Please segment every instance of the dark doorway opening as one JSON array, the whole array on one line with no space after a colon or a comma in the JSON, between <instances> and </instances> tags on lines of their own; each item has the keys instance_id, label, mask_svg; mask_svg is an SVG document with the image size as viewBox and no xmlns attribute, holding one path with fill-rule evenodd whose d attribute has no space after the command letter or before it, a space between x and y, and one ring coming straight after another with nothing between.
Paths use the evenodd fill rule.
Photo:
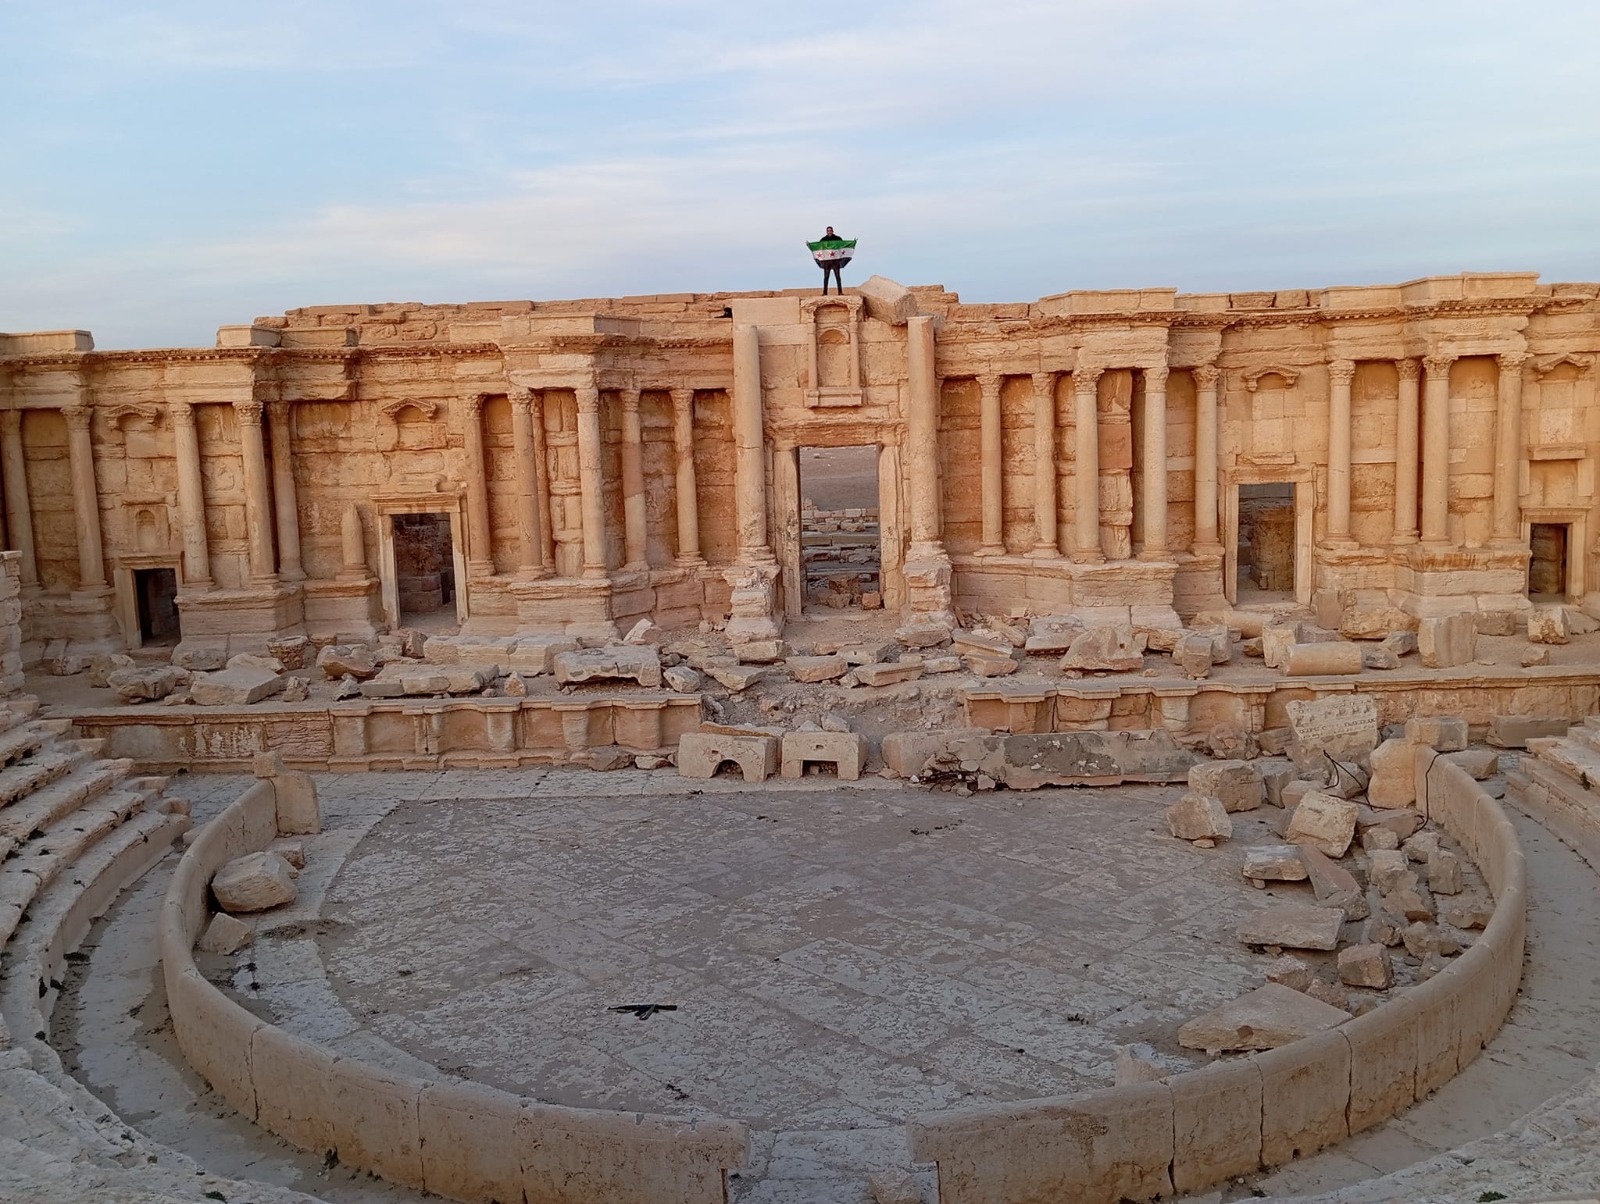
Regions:
<instances>
[{"instance_id":1,"label":"dark doorway opening","mask_svg":"<svg viewBox=\"0 0 1600 1204\"><path fill-rule=\"evenodd\" d=\"M1530 544L1531 554L1528 573L1528 593L1531 598L1542 596L1553 599L1565 596L1568 573L1568 550L1570 525L1562 523L1532 523L1530 531Z\"/></svg>"},{"instance_id":2,"label":"dark doorway opening","mask_svg":"<svg viewBox=\"0 0 1600 1204\"><path fill-rule=\"evenodd\" d=\"M882 606L880 521L878 482L879 449L875 444L843 447L799 449L801 509L801 557L807 605L839 609L854 608L874 609Z\"/></svg>"},{"instance_id":3,"label":"dark doorway opening","mask_svg":"<svg viewBox=\"0 0 1600 1204\"><path fill-rule=\"evenodd\" d=\"M1295 591L1295 484L1290 482L1239 485L1238 530L1237 534L1238 566L1237 588L1239 600L1274 601L1293 600Z\"/></svg>"},{"instance_id":4,"label":"dark doorway opening","mask_svg":"<svg viewBox=\"0 0 1600 1204\"><path fill-rule=\"evenodd\" d=\"M449 516L443 513L393 514L395 567L399 609L402 623L409 626L451 625L456 619L455 600L458 584L455 579L451 526Z\"/></svg>"},{"instance_id":5,"label":"dark doorway opening","mask_svg":"<svg viewBox=\"0 0 1600 1204\"><path fill-rule=\"evenodd\" d=\"M177 577L175 568L153 568L134 570L134 583L141 645L176 645L181 638L179 614L176 603L177 589Z\"/></svg>"}]
</instances>

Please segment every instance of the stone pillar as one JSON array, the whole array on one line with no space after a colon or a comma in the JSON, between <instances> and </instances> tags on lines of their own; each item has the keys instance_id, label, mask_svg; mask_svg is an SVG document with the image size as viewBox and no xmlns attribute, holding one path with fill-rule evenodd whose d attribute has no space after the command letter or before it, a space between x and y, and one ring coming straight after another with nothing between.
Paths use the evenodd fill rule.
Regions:
<instances>
[{"instance_id":1,"label":"stone pillar","mask_svg":"<svg viewBox=\"0 0 1600 1204\"><path fill-rule=\"evenodd\" d=\"M78 546L80 589L87 591L105 589L106 582L91 432L92 408L79 404L66 406L62 412L69 430L69 453Z\"/></svg>"},{"instance_id":2,"label":"stone pillar","mask_svg":"<svg viewBox=\"0 0 1600 1204\"><path fill-rule=\"evenodd\" d=\"M1522 352L1510 352L1499 355L1495 465L1493 484L1493 540L1499 545L1514 545L1520 543L1520 468L1524 455L1521 428L1522 392L1522 369L1527 357Z\"/></svg>"},{"instance_id":3,"label":"stone pillar","mask_svg":"<svg viewBox=\"0 0 1600 1204\"><path fill-rule=\"evenodd\" d=\"M976 377L980 387L981 505L982 527L981 543L976 554L980 556L996 556L1004 554L1003 529L1003 453L1002 442L1001 377L994 374L984 374Z\"/></svg>"},{"instance_id":4,"label":"stone pillar","mask_svg":"<svg viewBox=\"0 0 1600 1204\"><path fill-rule=\"evenodd\" d=\"M238 422L244 475L249 564L251 581L258 583L272 583L275 572L272 536L272 511L262 424L263 404L253 400L233 403Z\"/></svg>"},{"instance_id":5,"label":"stone pillar","mask_svg":"<svg viewBox=\"0 0 1600 1204\"><path fill-rule=\"evenodd\" d=\"M0 464L3 474L7 526L10 546L20 553L20 578L23 586L36 586L38 582L36 552L26 474L26 462L21 435L22 411L13 409L0 411Z\"/></svg>"},{"instance_id":6,"label":"stone pillar","mask_svg":"<svg viewBox=\"0 0 1600 1204\"><path fill-rule=\"evenodd\" d=\"M532 389L514 386L508 392L512 408L513 454L516 467L516 518L519 543L518 577L528 580L538 579L548 575L540 526L540 501L536 468L534 440L534 395Z\"/></svg>"},{"instance_id":7,"label":"stone pillar","mask_svg":"<svg viewBox=\"0 0 1600 1204\"><path fill-rule=\"evenodd\" d=\"M306 577L302 567L296 488L293 469L290 401L272 402L268 409L272 454L272 473L280 578L290 581L301 581Z\"/></svg>"},{"instance_id":8,"label":"stone pillar","mask_svg":"<svg viewBox=\"0 0 1600 1204\"><path fill-rule=\"evenodd\" d=\"M1352 384L1356 365L1350 360L1336 360L1329 364L1330 392L1327 540L1330 544L1352 546L1350 514L1351 510Z\"/></svg>"},{"instance_id":9,"label":"stone pillar","mask_svg":"<svg viewBox=\"0 0 1600 1204\"><path fill-rule=\"evenodd\" d=\"M637 387L622 391L623 424L622 428L621 463L625 528L625 568L636 571L648 569L646 504L642 457L642 432L640 414L641 395Z\"/></svg>"},{"instance_id":10,"label":"stone pillar","mask_svg":"<svg viewBox=\"0 0 1600 1204\"><path fill-rule=\"evenodd\" d=\"M212 589L201 460L195 410L192 404L180 401L173 404L170 411L173 421L177 476L177 496L183 548L183 577L186 590Z\"/></svg>"},{"instance_id":11,"label":"stone pillar","mask_svg":"<svg viewBox=\"0 0 1600 1204\"><path fill-rule=\"evenodd\" d=\"M603 457L599 389L593 384L578 387L576 391L577 411L577 445L579 465L583 550L582 575L588 578L605 578L607 573L606 538L603 487Z\"/></svg>"},{"instance_id":12,"label":"stone pillar","mask_svg":"<svg viewBox=\"0 0 1600 1204\"><path fill-rule=\"evenodd\" d=\"M341 552L342 566L340 577L347 580L366 580L370 576L366 557L363 526L359 510L356 504L352 503L346 507L341 519Z\"/></svg>"},{"instance_id":13,"label":"stone pillar","mask_svg":"<svg viewBox=\"0 0 1600 1204\"><path fill-rule=\"evenodd\" d=\"M1040 372L1032 374L1035 464L1034 475L1035 545L1032 553L1035 557L1054 558L1057 554L1057 534L1054 372Z\"/></svg>"},{"instance_id":14,"label":"stone pillar","mask_svg":"<svg viewBox=\"0 0 1600 1204\"><path fill-rule=\"evenodd\" d=\"M939 388L936 367L933 318L920 314L907 320L908 359L906 469L909 499L911 542L908 559L919 560L945 557L946 553L940 538L940 479L938 453Z\"/></svg>"},{"instance_id":15,"label":"stone pillar","mask_svg":"<svg viewBox=\"0 0 1600 1204\"><path fill-rule=\"evenodd\" d=\"M693 437L693 412L694 390L686 388L672 389L674 421L673 432L677 529L677 563L686 566L704 565L700 550L697 490Z\"/></svg>"},{"instance_id":16,"label":"stone pillar","mask_svg":"<svg viewBox=\"0 0 1600 1204\"><path fill-rule=\"evenodd\" d=\"M1218 387L1220 372L1214 364L1197 366L1192 372L1196 386L1196 417L1194 486L1194 552L1212 555L1220 553L1222 549L1219 533L1219 446Z\"/></svg>"},{"instance_id":17,"label":"stone pillar","mask_svg":"<svg viewBox=\"0 0 1600 1204\"><path fill-rule=\"evenodd\" d=\"M733 338L733 428L735 447L735 485L736 515L740 563L770 563L774 561L767 530L766 470L758 329L753 325L736 325Z\"/></svg>"},{"instance_id":18,"label":"stone pillar","mask_svg":"<svg viewBox=\"0 0 1600 1204\"><path fill-rule=\"evenodd\" d=\"M1166 388L1169 371L1165 366L1142 369L1144 380L1143 480L1143 545L1140 558L1146 560L1165 560L1168 556L1168 470Z\"/></svg>"},{"instance_id":19,"label":"stone pillar","mask_svg":"<svg viewBox=\"0 0 1600 1204\"><path fill-rule=\"evenodd\" d=\"M1103 369L1094 367L1081 367L1073 373L1075 428L1075 495L1076 501L1074 559L1081 563L1104 563L1100 540L1098 384Z\"/></svg>"},{"instance_id":20,"label":"stone pillar","mask_svg":"<svg viewBox=\"0 0 1600 1204\"><path fill-rule=\"evenodd\" d=\"M463 409L468 551L469 575L473 577L490 577L494 572L488 489L488 466L484 447L482 415L487 394L475 393L465 399Z\"/></svg>"},{"instance_id":21,"label":"stone pillar","mask_svg":"<svg viewBox=\"0 0 1600 1204\"><path fill-rule=\"evenodd\" d=\"M1404 544L1415 543L1418 537L1419 388L1420 370L1419 361L1407 358L1396 361L1398 386L1395 488L1394 542Z\"/></svg>"},{"instance_id":22,"label":"stone pillar","mask_svg":"<svg viewBox=\"0 0 1600 1204\"><path fill-rule=\"evenodd\" d=\"M1434 354L1423 359L1426 376L1423 405L1422 452L1422 502L1421 539L1424 544L1441 546L1449 543L1448 510L1449 455L1449 372L1453 357Z\"/></svg>"}]
</instances>

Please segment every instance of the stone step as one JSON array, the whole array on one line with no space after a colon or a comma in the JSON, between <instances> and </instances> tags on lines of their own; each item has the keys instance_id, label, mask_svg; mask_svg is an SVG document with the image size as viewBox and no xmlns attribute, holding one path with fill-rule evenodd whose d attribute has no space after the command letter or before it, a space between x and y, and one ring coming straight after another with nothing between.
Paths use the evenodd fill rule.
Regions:
<instances>
[{"instance_id":1,"label":"stone step","mask_svg":"<svg viewBox=\"0 0 1600 1204\"><path fill-rule=\"evenodd\" d=\"M38 751L47 742L55 738L40 730L36 724L26 724L12 727L0 734L0 766L10 765Z\"/></svg>"},{"instance_id":2,"label":"stone step","mask_svg":"<svg viewBox=\"0 0 1600 1204\"><path fill-rule=\"evenodd\" d=\"M0 836L19 843L60 820L124 779L133 768L130 758L78 764L65 776L8 807L0 810Z\"/></svg>"},{"instance_id":3,"label":"stone step","mask_svg":"<svg viewBox=\"0 0 1600 1204\"><path fill-rule=\"evenodd\" d=\"M1536 760L1555 767L1572 777L1585 789L1600 789L1600 751L1567 738L1558 738L1537 751Z\"/></svg>"},{"instance_id":4,"label":"stone step","mask_svg":"<svg viewBox=\"0 0 1600 1204\"><path fill-rule=\"evenodd\" d=\"M55 745L42 751L19 763L0 770L0 807L8 806L70 773L73 768L89 759L81 749L68 745Z\"/></svg>"},{"instance_id":5,"label":"stone step","mask_svg":"<svg viewBox=\"0 0 1600 1204\"><path fill-rule=\"evenodd\" d=\"M1565 739L1574 744L1591 750L1600 754L1600 729L1586 724L1573 727Z\"/></svg>"}]
</instances>

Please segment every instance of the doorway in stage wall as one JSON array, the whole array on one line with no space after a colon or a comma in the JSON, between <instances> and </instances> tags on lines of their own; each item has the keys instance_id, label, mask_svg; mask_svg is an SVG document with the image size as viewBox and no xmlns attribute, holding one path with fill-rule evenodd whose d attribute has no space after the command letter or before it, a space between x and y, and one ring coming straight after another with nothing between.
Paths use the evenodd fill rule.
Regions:
<instances>
[{"instance_id":1,"label":"doorway in stage wall","mask_svg":"<svg viewBox=\"0 0 1600 1204\"><path fill-rule=\"evenodd\" d=\"M847 609L874 609L882 606L882 564L879 498L879 449L876 444L826 448L804 447L799 448L800 550L806 608Z\"/></svg>"},{"instance_id":2,"label":"doorway in stage wall","mask_svg":"<svg viewBox=\"0 0 1600 1204\"><path fill-rule=\"evenodd\" d=\"M401 625L426 630L455 629L457 622L455 561L450 516L444 513L401 513L392 515L396 582Z\"/></svg>"},{"instance_id":3,"label":"doorway in stage wall","mask_svg":"<svg viewBox=\"0 0 1600 1204\"><path fill-rule=\"evenodd\" d=\"M1296 595L1296 534L1295 485L1292 481L1239 485L1237 540L1237 597L1240 605L1252 602L1294 602Z\"/></svg>"},{"instance_id":4,"label":"doorway in stage wall","mask_svg":"<svg viewBox=\"0 0 1600 1204\"><path fill-rule=\"evenodd\" d=\"M1551 603L1559 602L1566 595L1569 570L1570 525L1563 523L1536 523L1530 525L1530 557L1527 590L1530 600Z\"/></svg>"},{"instance_id":5,"label":"doorway in stage wall","mask_svg":"<svg viewBox=\"0 0 1600 1204\"><path fill-rule=\"evenodd\" d=\"M174 568L159 567L133 570L135 600L141 646L175 646L181 639L179 614L177 604L177 574Z\"/></svg>"}]
</instances>

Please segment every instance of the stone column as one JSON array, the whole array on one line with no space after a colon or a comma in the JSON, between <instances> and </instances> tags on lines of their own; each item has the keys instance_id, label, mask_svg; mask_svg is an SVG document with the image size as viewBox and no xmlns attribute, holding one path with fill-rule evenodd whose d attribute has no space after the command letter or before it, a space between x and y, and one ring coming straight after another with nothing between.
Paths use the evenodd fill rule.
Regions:
<instances>
[{"instance_id":1,"label":"stone column","mask_svg":"<svg viewBox=\"0 0 1600 1204\"><path fill-rule=\"evenodd\" d=\"M1040 372L1032 374L1035 464L1034 475L1035 544L1032 554L1036 557L1053 559L1057 554L1057 536L1054 372Z\"/></svg>"},{"instance_id":2,"label":"stone column","mask_svg":"<svg viewBox=\"0 0 1600 1204\"><path fill-rule=\"evenodd\" d=\"M1521 428L1522 392L1522 372L1526 357L1522 352L1510 352L1499 355L1495 465L1493 484L1493 540L1499 545L1514 545L1520 543L1520 468L1524 455Z\"/></svg>"},{"instance_id":3,"label":"stone column","mask_svg":"<svg viewBox=\"0 0 1600 1204\"><path fill-rule=\"evenodd\" d=\"M697 489L693 437L693 412L694 390L686 387L672 390L674 421L673 432L677 529L677 563L684 566L704 565L700 550Z\"/></svg>"},{"instance_id":4,"label":"stone column","mask_svg":"<svg viewBox=\"0 0 1600 1204\"><path fill-rule=\"evenodd\" d=\"M1439 546L1448 544L1449 420L1449 372L1453 357L1435 355L1424 358L1426 377L1423 405L1422 452L1422 502L1421 539L1424 544Z\"/></svg>"},{"instance_id":5,"label":"stone column","mask_svg":"<svg viewBox=\"0 0 1600 1204\"><path fill-rule=\"evenodd\" d=\"M1395 493L1394 542L1404 544L1415 543L1418 537L1419 386L1420 372L1419 361L1407 358L1396 361L1398 380Z\"/></svg>"},{"instance_id":6,"label":"stone column","mask_svg":"<svg viewBox=\"0 0 1600 1204\"><path fill-rule=\"evenodd\" d=\"M1100 542L1098 384L1103 368L1081 367L1073 373L1075 428L1075 495L1076 501L1074 559L1081 563L1094 564L1105 562Z\"/></svg>"},{"instance_id":7,"label":"stone column","mask_svg":"<svg viewBox=\"0 0 1600 1204\"><path fill-rule=\"evenodd\" d=\"M1001 377L994 374L984 374L977 377L981 392L980 411L982 537L977 556L997 556L1004 554L1003 529L1003 459L1002 442Z\"/></svg>"},{"instance_id":8,"label":"stone column","mask_svg":"<svg viewBox=\"0 0 1600 1204\"><path fill-rule=\"evenodd\" d=\"M1194 368L1193 375L1196 386L1196 418L1194 487L1194 552L1215 555L1222 550L1219 534L1219 461L1218 394L1219 370L1213 363Z\"/></svg>"},{"instance_id":9,"label":"stone column","mask_svg":"<svg viewBox=\"0 0 1600 1204\"><path fill-rule=\"evenodd\" d=\"M465 398L463 408L467 522L469 576L475 577L493 576L494 571L488 489L488 466L484 447L482 415L487 394L475 393Z\"/></svg>"},{"instance_id":10,"label":"stone column","mask_svg":"<svg viewBox=\"0 0 1600 1204\"><path fill-rule=\"evenodd\" d=\"M1328 483L1328 514L1327 539L1330 544L1352 546L1350 513L1351 507L1352 383L1356 365L1350 360L1335 360L1329 364L1330 396Z\"/></svg>"},{"instance_id":11,"label":"stone column","mask_svg":"<svg viewBox=\"0 0 1600 1204\"><path fill-rule=\"evenodd\" d=\"M304 580L305 576L302 565L296 490L293 468L290 401L281 400L272 403L268 408L272 455L272 471L280 578L290 581Z\"/></svg>"},{"instance_id":12,"label":"stone column","mask_svg":"<svg viewBox=\"0 0 1600 1204\"><path fill-rule=\"evenodd\" d=\"M27 487L26 462L21 435L22 412L14 408L0 412L0 469L3 473L7 524L10 546L20 553L20 575L23 586L34 586L38 584L37 564L30 504Z\"/></svg>"},{"instance_id":13,"label":"stone column","mask_svg":"<svg viewBox=\"0 0 1600 1204\"><path fill-rule=\"evenodd\" d=\"M1143 546L1139 558L1146 560L1165 560L1168 556L1168 471L1166 388L1169 370L1164 366L1143 369L1144 386L1143 474Z\"/></svg>"},{"instance_id":14,"label":"stone column","mask_svg":"<svg viewBox=\"0 0 1600 1204\"><path fill-rule=\"evenodd\" d=\"M186 589L201 590L213 588L210 569L202 468L195 409L191 403L179 401L173 404L170 411L173 421L177 476L177 495L183 547L183 576Z\"/></svg>"},{"instance_id":15,"label":"stone column","mask_svg":"<svg viewBox=\"0 0 1600 1204\"><path fill-rule=\"evenodd\" d=\"M346 580L368 580L369 572L365 550L364 531L359 509L355 503L349 503L341 517L341 552L342 566L340 577ZM377 521L381 523L385 520L379 514Z\"/></svg>"},{"instance_id":16,"label":"stone column","mask_svg":"<svg viewBox=\"0 0 1600 1204\"><path fill-rule=\"evenodd\" d=\"M908 356L906 470L909 500L911 543L908 559L916 561L945 557L946 553L940 538L940 492L938 448L939 387L936 367L933 319L925 314L909 318L907 326L907 346Z\"/></svg>"},{"instance_id":17,"label":"stone column","mask_svg":"<svg viewBox=\"0 0 1600 1204\"><path fill-rule=\"evenodd\" d=\"M621 464L625 528L625 568L636 571L648 569L646 504L642 457L642 432L640 414L641 390L629 387L622 392L623 423L622 427Z\"/></svg>"},{"instance_id":18,"label":"stone column","mask_svg":"<svg viewBox=\"0 0 1600 1204\"><path fill-rule=\"evenodd\" d=\"M603 487L603 459L599 389L591 384L576 388L578 420L577 429L583 550L582 575L588 578L603 578L607 576L606 538Z\"/></svg>"},{"instance_id":19,"label":"stone column","mask_svg":"<svg viewBox=\"0 0 1600 1204\"><path fill-rule=\"evenodd\" d=\"M512 408L513 452L516 468L516 520L519 543L518 577L527 580L539 579L547 575L539 516L540 504L534 446L534 395L532 389L514 386L507 392Z\"/></svg>"},{"instance_id":20,"label":"stone column","mask_svg":"<svg viewBox=\"0 0 1600 1204\"><path fill-rule=\"evenodd\" d=\"M249 565L252 582L266 584L273 582L275 573L272 530L272 510L262 425L263 403L252 400L233 403L238 423L244 475Z\"/></svg>"},{"instance_id":21,"label":"stone column","mask_svg":"<svg viewBox=\"0 0 1600 1204\"><path fill-rule=\"evenodd\" d=\"M771 563L775 559L769 544L766 495L767 491L758 328L746 324L735 327L733 339L733 428L735 447L735 496L740 560L744 563Z\"/></svg>"},{"instance_id":22,"label":"stone column","mask_svg":"<svg viewBox=\"0 0 1600 1204\"><path fill-rule=\"evenodd\" d=\"M69 434L69 453L78 545L80 588L87 591L106 588L106 582L91 432L92 410L88 405L66 406L62 412L67 422Z\"/></svg>"}]
</instances>

